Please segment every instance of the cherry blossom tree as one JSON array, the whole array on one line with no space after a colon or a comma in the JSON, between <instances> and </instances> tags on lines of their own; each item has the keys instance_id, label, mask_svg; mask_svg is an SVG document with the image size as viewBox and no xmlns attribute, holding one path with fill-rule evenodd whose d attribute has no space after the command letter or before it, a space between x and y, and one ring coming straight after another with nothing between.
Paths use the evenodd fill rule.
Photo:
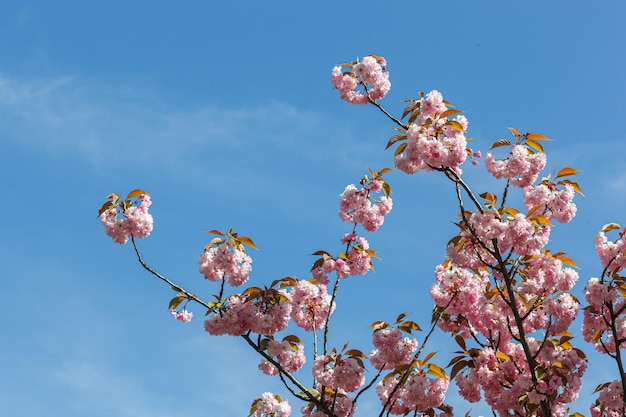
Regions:
<instances>
[{"instance_id":1,"label":"cherry blossom tree","mask_svg":"<svg viewBox=\"0 0 626 417\"><path fill-rule=\"evenodd\" d=\"M176 291L168 306L174 319L190 322L194 314L186 309L190 302L200 305L207 316L203 327L208 334L238 336L260 355L259 371L277 376L294 399L301 401L300 414L307 417L344 417L356 415L359 398L370 389L380 397L380 415L453 415L453 407L444 402L451 380L467 402L485 401L497 416L581 416L567 408L577 398L587 366L587 355L574 344L573 322L581 306L571 291L578 279L575 262L562 251L546 248L554 226L572 221L576 213L575 194L583 192L572 178L579 171L566 166L539 179L547 161L543 144L550 139L540 134L509 128L512 138L495 140L483 158L487 172L502 184L501 190L477 193L463 180L463 163L477 165L484 154L468 147L468 119L436 90L407 101L402 117L393 117L380 103L391 87L385 59L371 54L363 59L333 67L331 81L343 100L353 104L372 104L395 124L395 132L386 145L393 150L394 168L409 175L425 170L446 177L458 203L457 234L448 241L445 259L436 266L430 294L434 302L433 317L420 341L413 334L422 328L401 312L394 323L379 321L372 323L372 349L329 346L332 317L342 280L369 273L377 256L359 230L377 232L392 209L391 186L387 179L393 168L372 169L357 183L346 186L339 200L339 217L352 227L339 240L343 248L339 253L318 250L307 280L288 276L263 287L252 286L232 293L247 282L252 270L252 259L246 249L257 249L253 240L234 231L209 230L214 237L204 247L198 261L200 274L218 287L211 301L203 300L146 265L135 241L149 236L153 226L148 192L134 189L125 199L112 193L98 212L106 233L118 244L132 243L141 266ZM624 416L626 383L621 350L626 344L626 278L620 274L626 264L625 230L611 222L598 233L595 246L603 269L600 278L591 278L585 288L583 339L615 361L620 378L597 386L598 397L590 410L592 416ZM290 416L293 407L278 395L266 392L252 401L250 416ZM425 347L436 328L450 334L458 348L448 364L437 364ZM290 331L295 325L311 336L306 342ZM618 240L609 241L606 233L620 229ZM312 373L312 384L303 383L302 373ZM514 193L524 206L513 207ZM303 368L308 359L310 371Z\"/></svg>"}]
</instances>

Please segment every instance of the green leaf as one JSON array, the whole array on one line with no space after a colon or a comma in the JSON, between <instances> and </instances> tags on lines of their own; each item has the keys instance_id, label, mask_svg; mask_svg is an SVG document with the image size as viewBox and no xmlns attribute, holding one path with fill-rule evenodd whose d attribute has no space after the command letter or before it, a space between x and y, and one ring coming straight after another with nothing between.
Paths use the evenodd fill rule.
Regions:
<instances>
[{"instance_id":1,"label":"green leaf","mask_svg":"<svg viewBox=\"0 0 626 417\"><path fill-rule=\"evenodd\" d=\"M552 140L548 138L543 135L536 133L527 133L526 136L527 140L538 141L550 141Z\"/></svg>"},{"instance_id":2,"label":"green leaf","mask_svg":"<svg viewBox=\"0 0 626 417\"><path fill-rule=\"evenodd\" d=\"M428 371L427 373L447 380L448 378L444 370L438 366L434 364L428 364L427 367L428 367Z\"/></svg>"},{"instance_id":3,"label":"green leaf","mask_svg":"<svg viewBox=\"0 0 626 417\"><path fill-rule=\"evenodd\" d=\"M399 155L402 154L408 145L408 143L407 142L403 142L398 146L394 152L394 157Z\"/></svg>"},{"instance_id":4,"label":"green leaf","mask_svg":"<svg viewBox=\"0 0 626 417\"><path fill-rule=\"evenodd\" d=\"M610 223L606 224L602 227L601 232L605 233L612 230L617 230L621 229L621 226L617 223Z\"/></svg>"},{"instance_id":5,"label":"green leaf","mask_svg":"<svg viewBox=\"0 0 626 417\"><path fill-rule=\"evenodd\" d=\"M542 153L545 153L543 147L539 142L532 140L527 139L526 141L526 145L531 148Z\"/></svg>"},{"instance_id":6,"label":"green leaf","mask_svg":"<svg viewBox=\"0 0 626 417\"><path fill-rule=\"evenodd\" d=\"M521 137L521 134L515 129L511 127L508 127L508 130L517 138Z\"/></svg>"},{"instance_id":7,"label":"green leaf","mask_svg":"<svg viewBox=\"0 0 626 417\"><path fill-rule=\"evenodd\" d=\"M213 238L212 240L207 243L204 247L204 252L205 252L214 247L223 244L225 241L223 239L219 238Z\"/></svg>"},{"instance_id":8,"label":"green leaf","mask_svg":"<svg viewBox=\"0 0 626 417\"><path fill-rule=\"evenodd\" d=\"M560 169L556 176L555 179L558 178L566 176L576 175L577 174L582 171L570 167L567 167Z\"/></svg>"},{"instance_id":9,"label":"green leaf","mask_svg":"<svg viewBox=\"0 0 626 417\"><path fill-rule=\"evenodd\" d=\"M129 193L127 197L128 199L141 196L142 195L149 195L148 193L140 189L135 189Z\"/></svg>"},{"instance_id":10,"label":"green leaf","mask_svg":"<svg viewBox=\"0 0 626 417\"><path fill-rule=\"evenodd\" d=\"M463 112L462 110L454 109L448 109L439 114L440 119L441 118L443 118L461 113Z\"/></svg>"},{"instance_id":11,"label":"green leaf","mask_svg":"<svg viewBox=\"0 0 626 417\"><path fill-rule=\"evenodd\" d=\"M238 237L237 240L243 244L253 248L254 249L258 250L258 249L254 242L249 237L241 236L243 237Z\"/></svg>"},{"instance_id":12,"label":"green leaf","mask_svg":"<svg viewBox=\"0 0 626 417\"><path fill-rule=\"evenodd\" d=\"M206 231L207 234L213 234L221 236L226 236L226 234L218 230L213 229L213 230Z\"/></svg>"},{"instance_id":13,"label":"green leaf","mask_svg":"<svg viewBox=\"0 0 626 417\"><path fill-rule=\"evenodd\" d=\"M454 120L448 120L444 125L444 126L460 131L464 131L464 129L463 127L458 121Z\"/></svg>"},{"instance_id":14,"label":"green leaf","mask_svg":"<svg viewBox=\"0 0 626 417\"><path fill-rule=\"evenodd\" d=\"M511 143L509 140L505 139L499 139L493 143L489 149L489 150L494 149L500 147L511 145Z\"/></svg>"},{"instance_id":15,"label":"green leaf","mask_svg":"<svg viewBox=\"0 0 626 417\"><path fill-rule=\"evenodd\" d=\"M168 307L169 310L176 309L185 299L186 298L184 294L180 293L170 300Z\"/></svg>"},{"instance_id":16,"label":"green leaf","mask_svg":"<svg viewBox=\"0 0 626 417\"><path fill-rule=\"evenodd\" d=\"M396 134L390 138L385 148L386 149L387 149L393 145L395 143L399 141L406 140L408 136L400 134Z\"/></svg>"},{"instance_id":17,"label":"green leaf","mask_svg":"<svg viewBox=\"0 0 626 417\"><path fill-rule=\"evenodd\" d=\"M99 217L104 213L117 205L116 204L114 201L108 201L104 203L99 210L98 214L98 218Z\"/></svg>"}]
</instances>

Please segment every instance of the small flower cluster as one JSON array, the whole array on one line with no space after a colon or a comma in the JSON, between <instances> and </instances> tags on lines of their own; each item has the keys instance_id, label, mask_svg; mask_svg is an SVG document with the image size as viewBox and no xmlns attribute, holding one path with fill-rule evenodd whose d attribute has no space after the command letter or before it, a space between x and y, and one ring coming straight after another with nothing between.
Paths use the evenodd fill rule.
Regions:
<instances>
[{"instance_id":1,"label":"small flower cluster","mask_svg":"<svg viewBox=\"0 0 626 417\"><path fill-rule=\"evenodd\" d=\"M549 226L536 221L532 216L528 218L522 213L516 213L512 216L501 216L494 212L487 212L483 213L473 213L468 219L469 226L462 225L458 238L450 242L447 247L447 254L451 261L456 265L463 268L476 268L494 264L496 260L493 254L495 249L493 242L497 241L499 253L505 253L510 250L514 254L522 256L531 256L538 255L543 247L548 243L551 230Z\"/></svg>"},{"instance_id":2,"label":"small flower cluster","mask_svg":"<svg viewBox=\"0 0 626 417\"><path fill-rule=\"evenodd\" d=\"M485 162L488 172L498 179L504 178L509 179L511 184L521 188L528 187L536 181L539 173L546 165L546 155L542 152L532 153L528 147L521 144L514 144L507 158L503 160L498 160L489 152L485 157Z\"/></svg>"},{"instance_id":3,"label":"small flower cluster","mask_svg":"<svg viewBox=\"0 0 626 417\"><path fill-rule=\"evenodd\" d=\"M376 231L384 223L384 217L392 210L392 200L388 195L384 195L376 200L370 195L374 192L379 192L383 191L383 181L379 179L370 179L363 187L359 189L353 184L348 185L340 196L340 203L339 216L345 222L361 224L365 230L372 232Z\"/></svg>"},{"instance_id":4,"label":"small flower cluster","mask_svg":"<svg viewBox=\"0 0 626 417\"><path fill-rule=\"evenodd\" d=\"M323 386L336 390L341 390L345 392L354 392L363 385L365 381L363 364L353 357L344 358L340 355L323 355L315 359L312 370L313 376L317 382Z\"/></svg>"},{"instance_id":5,"label":"small flower cluster","mask_svg":"<svg viewBox=\"0 0 626 417\"><path fill-rule=\"evenodd\" d=\"M286 417L290 415L292 410L287 400L282 400L280 396L274 394L269 392L264 392L261 397L254 400L250 410L250 417Z\"/></svg>"},{"instance_id":6,"label":"small flower cluster","mask_svg":"<svg viewBox=\"0 0 626 417\"><path fill-rule=\"evenodd\" d=\"M574 191L573 185L566 185L564 189L558 190L555 184L545 183L541 183L534 187L530 185L524 188L524 203L526 208L530 210L534 208L543 214L549 220L553 219L561 223L566 223L572 220L576 213L578 207L573 203Z\"/></svg>"},{"instance_id":7,"label":"small flower cluster","mask_svg":"<svg viewBox=\"0 0 626 417\"><path fill-rule=\"evenodd\" d=\"M369 244L366 239L353 233L347 233L342 237L341 242L348 245L348 251L344 254L340 254L337 258L333 258L330 254L324 251L315 252L324 255L316 261L312 269L315 280L319 283L327 284L330 281L326 275L334 271L339 279L344 279L350 276L365 275L372 267L372 262L371 258L376 256L375 252L369 248Z\"/></svg>"},{"instance_id":8,"label":"small flower cluster","mask_svg":"<svg viewBox=\"0 0 626 417\"><path fill-rule=\"evenodd\" d=\"M341 389L333 391L332 389L326 388L325 394L323 400L326 407L333 410L333 417L350 417L354 416L357 410L357 403ZM302 417L328 417L328 413L317 409L313 403L310 403L301 409ZM318 389L323 388L319 384Z\"/></svg>"},{"instance_id":9,"label":"small flower cluster","mask_svg":"<svg viewBox=\"0 0 626 417\"><path fill-rule=\"evenodd\" d=\"M327 292L326 285L315 282L307 281L300 281L290 292L292 310L291 311L291 317L298 326L308 331L319 330L323 328L328 317L334 310L336 304L331 304L331 296Z\"/></svg>"},{"instance_id":10,"label":"small flower cluster","mask_svg":"<svg viewBox=\"0 0 626 417\"><path fill-rule=\"evenodd\" d=\"M410 413L420 413L425 412L429 415L434 415L434 408L442 406L449 383L449 380L444 378L428 378L423 369L418 369L409 376L405 383L400 383L400 376L386 378L377 384L376 389L382 404L392 415L406 415Z\"/></svg>"},{"instance_id":11,"label":"small flower cluster","mask_svg":"<svg viewBox=\"0 0 626 417\"><path fill-rule=\"evenodd\" d=\"M584 316L582 328L582 332L584 340L594 344L596 350L602 353L615 354L616 350L616 346L615 337L622 341L626 340L626 316L624 316L624 309L626 309L626 299L618 294L615 283L605 283L596 278L591 278L588 283L584 291L585 297L588 305L584 310ZM611 327L612 322L617 330L617 335L613 334ZM626 347L626 342L621 342L619 349Z\"/></svg>"},{"instance_id":12,"label":"small flower cluster","mask_svg":"<svg viewBox=\"0 0 626 417\"><path fill-rule=\"evenodd\" d=\"M298 338L297 341L292 340L295 336L288 337L287 337L281 341L277 341L272 339L267 341L267 354L278 362L285 371L290 372L294 372L302 368L306 360L304 353L304 347ZM278 368L265 359L260 362L258 366L261 371L268 375L276 375L278 372Z\"/></svg>"},{"instance_id":13,"label":"small flower cluster","mask_svg":"<svg viewBox=\"0 0 626 417\"><path fill-rule=\"evenodd\" d=\"M464 134L468 126L468 121L462 114L453 118L448 117L461 112L457 110L448 110L448 106L439 91L433 90L424 98L414 104L420 106L414 111L418 114L415 121L406 131L406 142L400 152L396 151L395 165L405 173L412 174L422 170L430 171L435 170L451 169L461 174L460 166L467 158L468 153L467 144L467 139ZM477 152L475 156L481 156Z\"/></svg>"},{"instance_id":14,"label":"small flower cluster","mask_svg":"<svg viewBox=\"0 0 626 417\"><path fill-rule=\"evenodd\" d=\"M127 200L121 200L117 194L109 194L109 200L102 207L99 213L99 217L104 227L106 234L112 238L115 243L121 244L125 244L131 236L140 239L149 236L153 229L153 216L147 211L151 204L150 196L142 190L135 190L128 194ZM136 197L135 202L131 199Z\"/></svg>"},{"instance_id":15,"label":"small flower cluster","mask_svg":"<svg viewBox=\"0 0 626 417\"><path fill-rule=\"evenodd\" d=\"M251 268L252 259L241 249L227 244L223 244L204 251L199 257L199 271L205 278L211 281L219 281L225 278L230 285L235 287L243 284L248 280L252 267Z\"/></svg>"},{"instance_id":16,"label":"small flower cluster","mask_svg":"<svg viewBox=\"0 0 626 417\"><path fill-rule=\"evenodd\" d=\"M614 241L609 241L606 235L606 232L615 228L608 224L603 230L598 233L595 238L595 250L601 261L602 267L607 269L608 272L614 273L618 273L623 270L626 263L626 241L622 238L626 233L626 229L620 232L620 237Z\"/></svg>"},{"instance_id":17,"label":"small flower cluster","mask_svg":"<svg viewBox=\"0 0 626 417\"><path fill-rule=\"evenodd\" d=\"M418 345L418 341L414 338L402 338L402 334L401 330L397 328L391 329L376 329L373 334L373 344L375 348L368 355L370 362L375 369L382 370L389 370L394 369L398 366L410 363L413 355Z\"/></svg>"},{"instance_id":18,"label":"small flower cluster","mask_svg":"<svg viewBox=\"0 0 626 417\"><path fill-rule=\"evenodd\" d=\"M624 401L624 395L621 381L615 380L608 383L602 384L596 390L600 390L596 403L591 408L591 417L623 417L626 412L626 405Z\"/></svg>"},{"instance_id":19,"label":"small flower cluster","mask_svg":"<svg viewBox=\"0 0 626 417\"><path fill-rule=\"evenodd\" d=\"M171 309L170 313L175 319L185 323L190 322L193 316L193 312L189 312L185 309L181 310L180 312L175 309Z\"/></svg>"},{"instance_id":20,"label":"small flower cluster","mask_svg":"<svg viewBox=\"0 0 626 417\"><path fill-rule=\"evenodd\" d=\"M281 290L277 291L271 289L264 291L257 288L251 288L247 293L231 295L220 309L204 322L204 328L210 335L225 335L240 336L250 331L263 335L272 336L287 327L292 309L288 294Z\"/></svg>"},{"instance_id":21,"label":"small flower cluster","mask_svg":"<svg viewBox=\"0 0 626 417\"><path fill-rule=\"evenodd\" d=\"M391 85L388 72L386 70L386 62L384 58L371 55L365 57L362 61L355 61L350 64L343 64L340 66L335 66L332 71L331 81L335 89L339 90L341 99L353 104L367 104L370 99L374 101L380 100L387 94L390 89ZM358 91L357 88L360 85L364 87L365 92ZM351 71L346 72L342 72L342 66L349 69Z\"/></svg>"},{"instance_id":22,"label":"small flower cluster","mask_svg":"<svg viewBox=\"0 0 626 417\"><path fill-rule=\"evenodd\" d=\"M525 363L525 356L521 344L511 343L501 344L499 353L488 347L482 348L473 365L465 375L459 374L455 379L460 389L460 393L467 401L474 402L480 400L481 387L486 401L498 415L510 415L512 410L516 415L528 415L527 410L534 408L547 397L551 397L550 404L552 415L565 416L565 405L576 399L581 385L581 377L586 368L586 363L575 349L540 349L542 342L530 339L530 346L537 359L538 365L532 372ZM543 374L540 382L534 383L531 372Z\"/></svg>"}]
</instances>

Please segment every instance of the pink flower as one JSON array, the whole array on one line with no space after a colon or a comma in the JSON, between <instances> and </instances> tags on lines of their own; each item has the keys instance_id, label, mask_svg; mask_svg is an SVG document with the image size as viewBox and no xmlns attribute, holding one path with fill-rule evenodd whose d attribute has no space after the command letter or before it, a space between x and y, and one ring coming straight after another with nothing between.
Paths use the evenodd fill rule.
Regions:
<instances>
[{"instance_id":1,"label":"pink flower","mask_svg":"<svg viewBox=\"0 0 626 417\"><path fill-rule=\"evenodd\" d=\"M193 314L192 312L189 312L184 309L182 311L178 312L177 310L173 309L169 312L175 319L186 323L191 321Z\"/></svg>"},{"instance_id":2,"label":"pink flower","mask_svg":"<svg viewBox=\"0 0 626 417\"><path fill-rule=\"evenodd\" d=\"M282 400L281 397L270 392L266 392L259 398L255 399L250 410L254 410L250 416L255 417L288 417L291 413L291 408L289 405L287 400Z\"/></svg>"},{"instance_id":3,"label":"pink flower","mask_svg":"<svg viewBox=\"0 0 626 417\"><path fill-rule=\"evenodd\" d=\"M406 337L402 339L402 332L398 329L383 329L373 332L373 344L376 349L372 350L368 356L372 365L376 369L393 369L400 365L406 364L410 362L415 351L417 349L418 343L415 338L410 339Z\"/></svg>"},{"instance_id":4,"label":"pink flower","mask_svg":"<svg viewBox=\"0 0 626 417\"><path fill-rule=\"evenodd\" d=\"M349 102L353 104L367 104L369 100L365 92L357 91L356 88L360 85L366 86L368 89L369 98L375 101L382 99L388 92L391 86L388 72L384 72L386 69L386 62L383 57L378 60L371 56L367 56L361 61L352 66L352 71L343 73L341 67L335 66L332 71L331 81L335 89L339 90L341 99Z\"/></svg>"},{"instance_id":5,"label":"pink flower","mask_svg":"<svg viewBox=\"0 0 626 417\"><path fill-rule=\"evenodd\" d=\"M519 144L514 144L508 157L504 160L496 160L490 152L485 156L485 163L488 171L497 179L504 178L510 179L511 184L518 187L523 188L528 186L535 182L540 171L545 167L546 161L546 157L544 153L538 153L532 154L527 147Z\"/></svg>"},{"instance_id":6,"label":"pink flower","mask_svg":"<svg viewBox=\"0 0 626 417\"><path fill-rule=\"evenodd\" d=\"M315 284L308 281L301 281L292 289L291 294L292 306L291 317L298 326L306 330L319 330L324 327L326 319L334 309L335 305L330 303L331 297L326 290L326 285L322 284Z\"/></svg>"},{"instance_id":7,"label":"pink flower","mask_svg":"<svg viewBox=\"0 0 626 417\"><path fill-rule=\"evenodd\" d=\"M230 249L229 245L224 244L210 249L200 254L199 261L199 271L207 279L211 281L219 281L226 278L228 283L232 286L239 286L246 282L252 269L251 265L252 259L242 251L235 248Z\"/></svg>"},{"instance_id":8,"label":"pink flower","mask_svg":"<svg viewBox=\"0 0 626 417\"><path fill-rule=\"evenodd\" d=\"M137 199L134 204L127 206L121 203L117 206L105 211L100 215L100 219L105 229L105 233L112 238L115 243L124 244L127 242L131 235L136 238L141 239L149 236L153 228L153 219L152 215L148 213L148 209L151 204L151 198L146 194L142 194Z\"/></svg>"}]
</instances>

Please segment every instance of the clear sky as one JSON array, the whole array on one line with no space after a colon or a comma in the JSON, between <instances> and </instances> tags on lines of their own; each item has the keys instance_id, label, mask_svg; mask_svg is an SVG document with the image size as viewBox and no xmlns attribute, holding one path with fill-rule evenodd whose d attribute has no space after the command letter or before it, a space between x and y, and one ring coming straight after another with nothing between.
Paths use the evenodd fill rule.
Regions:
<instances>
[{"instance_id":1,"label":"clear sky","mask_svg":"<svg viewBox=\"0 0 626 417\"><path fill-rule=\"evenodd\" d=\"M288 275L307 278L314 250L339 251L339 237L350 228L338 219L338 195L367 171L392 165L392 153L383 149L391 134L391 123L373 108L341 103L329 80L333 65L372 53L387 57L392 88L384 103L395 115L419 91L441 90L445 98L466 112L473 147L485 151L495 140L508 135L507 127L541 133L555 140L547 145L548 167L574 166L585 172L578 178L586 197L577 199L579 214L571 224L555 227L549 248L568 252L581 268L575 292L579 297L586 281L601 272L593 247L593 237L602 225L611 221L626 223L625 139L626 7L622 1L308 1L183 1L56 1L3 2L0 15L0 166L3 182L1 254L3 259L2 300L5 313L0 316L0 410L13 417L85 417L246 416L251 399L270 389L282 394L278 381L256 371L257 357L237 338L208 336L202 329L202 310L190 324L175 322L166 309L173 292L140 269L130 246L115 245L104 234L96 213L108 193L142 188L152 194L155 231L139 245L148 264L207 300L216 290L197 273L197 257L210 237L202 231L231 227L255 240L252 284L260 285ZM339 348L347 338L354 348L370 351L369 322L393 319L403 311L426 327L433 305L428 294L435 266L443 260L445 244L454 234L455 197L451 185L438 175L422 173L412 176L394 172L387 177L393 188L394 208L379 232L366 235L383 260L376 263L376 273L346 281L339 298L333 340ZM578 410L586 413L596 384L616 377L608 364L592 356ZM466 179L479 191L501 192L483 168L466 166ZM427 349L446 352L455 346L442 334ZM457 400L452 388L449 400L461 416L470 406ZM376 400L365 399L361 411L376 409ZM578 337L577 345L590 353L592 348Z\"/></svg>"}]
</instances>

